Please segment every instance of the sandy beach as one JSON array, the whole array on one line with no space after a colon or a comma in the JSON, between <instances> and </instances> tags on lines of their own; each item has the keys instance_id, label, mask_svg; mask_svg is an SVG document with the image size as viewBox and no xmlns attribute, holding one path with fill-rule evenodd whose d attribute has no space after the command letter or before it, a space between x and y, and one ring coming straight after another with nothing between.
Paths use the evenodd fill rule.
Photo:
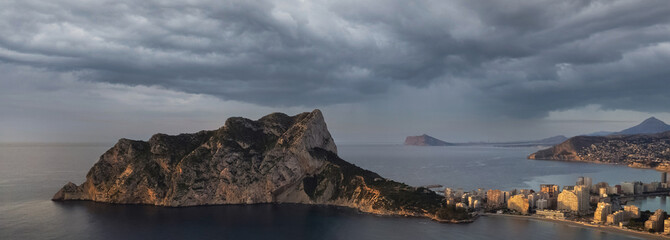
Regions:
<instances>
[{"instance_id":1,"label":"sandy beach","mask_svg":"<svg viewBox=\"0 0 670 240\"><path fill-rule=\"evenodd\" d=\"M500 214L483 213L481 216L488 217L503 217L525 219L534 219L539 220L559 223L588 228L617 233L625 234L637 237L648 239L670 239L670 235L664 235L652 233L636 231L635 230L625 229L613 226L601 225L592 224L567 220L555 219L541 217L520 215Z\"/></svg>"}]
</instances>

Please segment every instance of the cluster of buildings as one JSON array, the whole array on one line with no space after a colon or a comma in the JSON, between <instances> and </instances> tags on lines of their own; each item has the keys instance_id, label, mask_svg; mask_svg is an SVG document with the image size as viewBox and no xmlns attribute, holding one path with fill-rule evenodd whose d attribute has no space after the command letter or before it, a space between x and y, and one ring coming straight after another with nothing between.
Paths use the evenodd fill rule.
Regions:
<instances>
[{"instance_id":1,"label":"cluster of buildings","mask_svg":"<svg viewBox=\"0 0 670 240\"><path fill-rule=\"evenodd\" d=\"M618 185L610 186L606 181L594 184L590 177L579 177L575 185L560 187L554 184L542 184L537 192L531 189L526 189L506 191L495 189L486 190L482 189L466 192L461 189L454 190L449 188L444 189L447 204L476 211L482 211L513 212L526 215L532 213L541 216L552 218L580 217L581 218L593 216L593 222L618 226L624 225L632 219L637 219L641 217L640 209L633 205L626 205L622 207L620 203L620 198L630 196L636 196L647 193L666 193L670 191L667 177L667 173L662 173L660 182L645 183L639 182L624 182ZM666 219L666 213L659 209L645 223L645 229L661 233L666 229L670 235L670 219Z\"/></svg>"},{"instance_id":2,"label":"cluster of buildings","mask_svg":"<svg viewBox=\"0 0 670 240\"><path fill-rule=\"evenodd\" d=\"M583 159L599 162L618 163L627 163L625 164L638 163L647 166L655 166L664 162L670 158L670 140L666 139L641 138L637 139L631 139L611 140L593 144L579 152L578 155Z\"/></svg>"},{"instance_id":3,"label":"cluster of buildings","mask_svg":"<svg viewBox=\"0 0 670 240\"><path fill-rule=\"evenodd\" d=\"M599 202L594 213L593 222L603 224L621 226L626 225L629 221L640 218L641 214L639 208L633 205L629 205L623 206L623 209L615 211L614 212L612 204L604 202ZM644 223L644 230L659 233L670 234L670 220L667 216L667 213L661 209L657 209Z\"/></svg>"},{"instance_id":4,"label":"cluster of buildings","mask_svg":"<svg viewBox=\"0 0 670 240\"><path fill-rule=\"evenodd\" d=\"M614 225L619 225L632 219L636 219L640 218L640 211L638 207L633 205L628 205L624 206L622 210L613 211L613 207L611 203L599 202L594 213L593 221L597 223L607 224Z\"/></svg>"},{"instance_id":5,"label":"cluster of buildings","mask_svg":"<svg viewBox=\"0 0 670 240\"><path fill-rule=\"evenodd\" d=\"M446 188L444 193L445 193L446 200L448 205L456 205L456 207L471 209L481 209L483 205L483 198L485 198L486 194L482 188L470 192L466 192L461 188L454 190L450 188Z\"/></svg>"}]
</instances>

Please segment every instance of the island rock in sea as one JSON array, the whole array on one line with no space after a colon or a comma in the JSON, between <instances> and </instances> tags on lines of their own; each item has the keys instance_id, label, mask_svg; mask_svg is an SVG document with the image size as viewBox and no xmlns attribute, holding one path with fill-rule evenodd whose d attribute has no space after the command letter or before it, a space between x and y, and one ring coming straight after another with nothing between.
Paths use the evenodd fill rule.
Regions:
<instances>
[{"instance_id":1,"label":"island rock in sea","mask_svg":"<svg viewBox=\"0 0 670 240\"><path fill-rule=\"evenodd\" d=\"M443 141L425 134L418 136L410 136L406 137L406 139L404 143L405 145L422 146L450 146L454 145L454 144Z\"/></svg>"},{"instance_id":2,"label":"island rock in sea","mask_svg":"<svg viewBox=\"0 0 670 240\"><path fill-rule=\"evenodd\" d=\"M144 204L173 207L224 204L285 203L322 204L344 206L371 213L389 215L421 216L441 220L454 221L469 220L469 216L464 210L444 206L444 197L424 188L417 188L383 178L374 172L362 169L339 158L337 154L337 148L328 130L321 111L316 110L292 116L276 113L265 116L256 121L237 117L228 119L223 127L216 130L171 136L157 133L147 142L122 139L101 156L100 160L90 169L83 184L68 183L52 197L54 201L79 200L124 204Z\"/></svg>"}]
</instances>

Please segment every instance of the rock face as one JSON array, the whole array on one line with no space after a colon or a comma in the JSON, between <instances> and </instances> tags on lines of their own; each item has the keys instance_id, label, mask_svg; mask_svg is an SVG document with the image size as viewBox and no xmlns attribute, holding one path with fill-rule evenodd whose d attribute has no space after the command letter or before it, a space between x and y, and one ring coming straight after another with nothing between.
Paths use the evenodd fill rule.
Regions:
<instances>
[{"instance_id":1,"label":"rock face","mask_svg":"<svg viewBox=\"0 0 670 240\"><path fill-rule=\"evenodd\" d=\"M585 148L590 146L595 143L605 141L606 137L584 136L576 136L550 148L538 151L538 152L532 154L527 158L532 159L557 160L575 161L579 161L583 160L579 153Z\"/></svg>"},{"instance_id":2,"label":"rock face","mask_svg":"<svg viewBox=\"0 0 670 240\"><path fill-rule=\"evenodd\" d=\"M353 207L365 212L429 217L437 219L436 213L443 208L444 198L425 188L416 188L385 179L373 172L362 169L337 157L337 148L328 130L321 112L316 110L291 117L281 113L273 113L255 121L243 118L229 118L224 126L217 130L171 136L157 133L147 142L122 139L113 147L103 154L87 175L84 183L78 186L70 182L54 195L53 200L88 200L100 202L127 204L144 204L175 207L220 204L286 203L325 204ZM449 216L441 215L442 219L456 219Z\"/></svg>"},{"instance_id":3,"label":"rock face","mask_svg":"<svg viewBox=\"0 0 670 240\"><path fill-rule=\"evenodd\" d=\"M406 139L404 143L405 145L422 146L449 146L454 145L454 144L443 141L430 136L429 135L423 134L424 135L416 136L410 136L406 137Z\"/></svg>"}]
</instances>

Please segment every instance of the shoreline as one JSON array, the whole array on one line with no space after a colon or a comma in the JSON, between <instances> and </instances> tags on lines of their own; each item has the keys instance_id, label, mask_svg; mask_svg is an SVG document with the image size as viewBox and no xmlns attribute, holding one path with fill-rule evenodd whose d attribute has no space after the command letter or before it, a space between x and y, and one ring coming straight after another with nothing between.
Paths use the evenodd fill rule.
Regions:
<instances>
[{"instance_id":1,"label":"shoreline","mask_svg":"<svg viewBox=\"0 0 670 240\"><path fill-rule=\"evenodd\" d=\"M560 219L547 218L534 216L522 215L501 214L483 213L482 212L481 216L490 217L502 217L522 219L532 219L544 221L564 224L586 228L599 230L609 232L620 234L624 234L633 236L638 237L642 237L646 239L670 239L670 235L664 235L621 228L615 226L605 225L599 225L587 223L568 220Z\"/></svg>"},{"instance_id":2,"label":"shoreline","mask_svg":"<svg viewBox=\"0 0 670 240\"><path fill-rule=\"evenodd\" d=\"M657 166L655 167L648 166L644 165L639 165L623 163L606 162L598 161L579 160L571 159L561 159L539 158L531 158L530 155L525 158L529 160L552 161L564 162L587 163L607 165L625 166L630 168L655 170L659 172L669 172L670 174L670 168Z\"/></svg>"},{"instance_id":3,"label":"shoreline","mask_svg":"<svg viewBox=\"0 0 670 240\"><path fill-rule=\"evenodd\" d=\"M346 208L353 211L356 211L363 214L367 214L375 216L405 218L422 218L445 224L466 224L473 223L481 214L477 214L468 219L457 220L455 219L439 219L436 215L424 213L424 214L406 212L404 211L367 211L362 208L340 204L330 203L309 203L287 202L274 202L252 203L213 204L192 205L182 206L175 206L159 205L143 203L117 203L98 201L87 199L70 199L66 200L56 199L51 199L48 201L56 203L63 204L80 202L81 203L88 203L118 206L139 206L159 208L171 208L175 209L184 208L212 207L223 206L236 206L259 205L301 205L306 206L329 207Z\"/></svg>"}]
</instances>

